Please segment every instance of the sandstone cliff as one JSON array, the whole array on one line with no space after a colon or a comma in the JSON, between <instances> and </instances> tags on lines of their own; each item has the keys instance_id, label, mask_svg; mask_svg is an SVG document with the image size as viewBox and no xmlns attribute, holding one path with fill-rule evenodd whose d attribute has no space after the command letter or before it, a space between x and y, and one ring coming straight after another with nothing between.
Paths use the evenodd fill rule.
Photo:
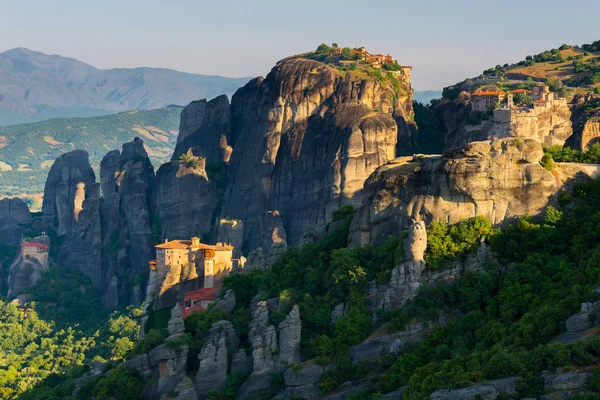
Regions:
<instances>
[{"instance_id":1,"label":"sandstone cliff","mask_svg":"<svg viewBox=\"0 0 600 400\"><path fill-rule=\"evenodd\" d=\"M575 177L597 175L598 166L569 164L557 164L551 173L539 164L543 154L542 145L530 139L504 139L495 141L473 142L460 149L449 150L442 156L431 156L423 159L407 157L397 159L377 169L365 183L365 196L350 229L350 245L355 246L367 244L381 244L391 235L397 235L409 225L411 219L427 221L440 220L453 224L463 219L481 215L498 225L522 215L536 215L554 199L555 195Z\"/></svg>"},{"instance_id":2,"label":"sandstone cliff","mask_svg":"<svg viewBox=\"0 0 600 400\"><path fill-rule=\"evenodd\" d=\"M394 157L397 141L410 141L412 112L411 89L392 77L380 81L361 72L346 73L319 62L298 57L291 57L278 63L265 78L256 78L235 93L229 106L225 98L191 103L182 114L182 126L174 159L194 145L209 163L228 160L228 174L220 216L242 221L244 230L243 244L249 251L261 246L266 252L275 244L270 233L255 235L268 213L279 212L283 228L278 236L285 239L286 244L297 245L305 233L319 231L331 218L331 213L345 204L360 205L364 180L378 167ZM165 218L160 223L171 224L170 218ZM197 191L194 196L203 196L202 191Z\"/></svg>"}]
</instances>

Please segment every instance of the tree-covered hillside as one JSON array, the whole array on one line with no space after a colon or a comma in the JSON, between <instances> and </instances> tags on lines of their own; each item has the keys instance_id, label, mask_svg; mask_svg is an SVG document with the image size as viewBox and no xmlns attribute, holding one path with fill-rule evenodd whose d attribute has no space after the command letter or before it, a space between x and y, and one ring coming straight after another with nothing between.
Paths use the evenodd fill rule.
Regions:
<instances>
[{"instance_id":1,"label":"tree-covered hillside","mask_svg":"<svg viewBox=\"0 0 600 400\"><path fill-rule=\"evenodd\" d=\"M133 111L98 117L83 118L53 119L41 122L0 127L0 196L23 196L41 193L48 172L55 158L66 152L76 149L86 150L89 154L92 166L97 167L100 161L108 151L119 149L122 143L130 141L136 136L142 138L152 161L156 167L170 158L177 138L181 108L177 107L169 107L164 109Z\"/></svg>"}]
</instances>

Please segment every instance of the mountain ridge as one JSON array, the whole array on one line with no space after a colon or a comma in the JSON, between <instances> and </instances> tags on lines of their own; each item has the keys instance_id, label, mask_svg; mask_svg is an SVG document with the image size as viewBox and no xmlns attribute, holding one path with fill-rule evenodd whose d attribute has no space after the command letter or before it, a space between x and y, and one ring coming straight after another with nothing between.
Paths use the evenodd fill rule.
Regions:
<instances>
[{"instance_id":1,"label":"mountain ridge","mask_svg":"<svg viewBox=\"0 0 600 400\"><path fill-rule=\"evenodd\" d=\"M20 47L0 53L0 125L9 125L17 123L36 122L54 117L83 117L104 115L116 112L138 109L150 109L163 108L170 104L184 105L199 98L212 98L221 94L232 95L235 90L247 82L250 78L230 78L217 75L203 75L177 71L172 69L147 67L100 69L79 60L58 55L51 55Z\"/></svg>"}]
</instances>

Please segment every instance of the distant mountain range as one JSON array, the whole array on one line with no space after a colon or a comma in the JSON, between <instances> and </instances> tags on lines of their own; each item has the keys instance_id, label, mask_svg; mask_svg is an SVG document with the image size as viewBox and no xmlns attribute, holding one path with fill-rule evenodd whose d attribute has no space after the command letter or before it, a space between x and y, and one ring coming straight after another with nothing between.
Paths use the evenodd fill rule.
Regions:
<instances>
[{"instance_id":1,"label":"distant mountain range","mask_svg":"<svg viewBox=\"0 0 600 400\"><path fill-rule=\"evenodd\" d=\"M152 162L156 168L170 159L177 139L181 108L172 106L164 109L131 111L99 117L77 118L56 118L39 122L0 127L0 198L18 196L40 200L45 180L55 158L66 152L76 149L83 149L89 153L92 166L97 170L101 159L108 151L121 148L122 143L130 141L137 136L144 140L144 144Z\"/></svg>"},{"instance_id":2,"label":"distant mountain range","mask_svg":"<svg viewBox=\"0 0 600 400\"><path fill-rule=\"evenodd\" d=\"M117 112L139 109L159 109L172 104L185 105L194 100L205 98L209 99L221 94L232 95L236 89L245 84L250 78L233 78L185 73L163 68L99 69L77 60L56 55L50 55L22 48L16 48L0 54L0 126L28 122L34 122L56 117L85 117L106 115Z\"/></svg>"}]
</instances>

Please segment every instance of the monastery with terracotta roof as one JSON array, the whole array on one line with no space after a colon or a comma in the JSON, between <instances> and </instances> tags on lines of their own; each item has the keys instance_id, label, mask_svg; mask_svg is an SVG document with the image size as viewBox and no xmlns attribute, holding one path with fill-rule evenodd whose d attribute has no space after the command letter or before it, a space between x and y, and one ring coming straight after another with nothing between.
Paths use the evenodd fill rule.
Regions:
<instances>
[{"instance_id":1,"label":"monastery with terracotta roof","mask_svg":"<svg viewBox=\"0 0 600 400\"><path fill-rule=\"evenodd\" d=\"M155 303L161 308L166 299L176 296L173 301L180 302L184 317L194 312L203 311L213 302L223 280L228 275L234 270L243 266L244 259L233 259L233 252L234 248L231 244L219 242L213 245L202 243L198 237L194 237L189 240L168 240L155 246L157 259L150 261L150 276L147 289L146 304ZM171 307L171 300L166 300ZM175 294L173 288L177 289Z\"/></svg>"}]
</instances>

